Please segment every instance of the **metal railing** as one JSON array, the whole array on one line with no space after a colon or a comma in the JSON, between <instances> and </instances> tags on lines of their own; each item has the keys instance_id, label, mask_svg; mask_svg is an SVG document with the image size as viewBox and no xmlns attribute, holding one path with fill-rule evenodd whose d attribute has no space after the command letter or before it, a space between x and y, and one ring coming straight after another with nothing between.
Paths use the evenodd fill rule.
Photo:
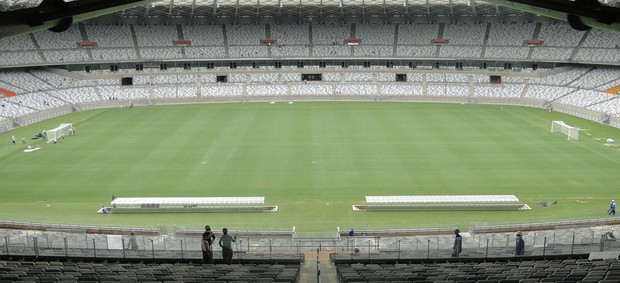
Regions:
<instances>
[{"instance_id":1,"label":"metal railing","mask_svg":"<svg viewBox=\"0 0 620 283\"><path fill-rule=\"evenodd\" d=\"M381 235L348 236L338 233L274 234L270 235L268 231L259 232L230 230L231 235L238 235L234 247L237 259L266 259L303 258L304 253L315 251L329 251L337 257L348 259L422 259L451 257L454 235L442 232L446 229L435 230L439 233L433 235L418 229L410 229L420 234L414 235L407 229L398 229L399 234L387 234L390 230L379 230ZM0 255L47 256L56 257L104 258L177 259L198 259L202 258L200 231L172 234L136 234L139 249L128 249L129 234L96 234L86 233L84 228L75 228L72 232L62 231L16 230L10 229L0 230ZM525 255L533 256L587 254L594 252L620 250L620 241L616 241L613 232L618 230L618 226L605 225L586 227L578 227L575 221L574 226L545 230L525 230L521 231L526 244ZM505 225L498 225L503 231L492 233L479 233L474 229L468 232L462 232L463 242L462 258L489 258L514 256L515 244L515 232L506 230ZM221 255L216 241L214 248L216 259ZM525 225L513 225L512 228L523 228ZM529 223L529 227L538 225Z\"/></svg>"}]
</instances>

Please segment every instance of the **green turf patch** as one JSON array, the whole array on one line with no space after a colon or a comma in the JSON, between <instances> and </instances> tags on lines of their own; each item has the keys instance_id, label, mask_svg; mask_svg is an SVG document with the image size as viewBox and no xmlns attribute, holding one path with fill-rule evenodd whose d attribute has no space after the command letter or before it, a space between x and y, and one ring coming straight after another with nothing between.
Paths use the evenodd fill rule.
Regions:
<instances>
[{"instance_id":1,"label":"green turf patch","mask_svg":"<svg viewBox=\"0 0 620 283\"><path fill-rule=\"evenodd\" d=\"M295 225L299 231L334 231L336 227L377 228L443 227L459 224L464 227L472 223L520 223L564 219L604 217L609 201L616 198L620 157L618 147L604 145L606 138L620 139L620 130L582 119L532 108L501 106L406 103L331 103L185 105L96 110L76 113L13 130L0 136L0 168L1 180L0 218L6 220L53 222L97 225L202 227L206 223L238 229L290 229ZM248 196L266 196L266 204L280 206L278 213L159 214L137 215L96 215L97 208L109 204L112 194L119 197ZM532 207L533 211L401 212L352 212L352 204L363 204L365 195L439 195L513 194ZM10 135L31 137L43 129L51 129L63 122L74 123L77 135L53 145L37 142L43 149L32 153L23 153L24 145L10 145ZM579 141L567 141L565 136L550 132L551 120L563 120L568 124L585 129ZM537 201L558 201L558 206L536 207Z\"/></svg>"}]
</instances>

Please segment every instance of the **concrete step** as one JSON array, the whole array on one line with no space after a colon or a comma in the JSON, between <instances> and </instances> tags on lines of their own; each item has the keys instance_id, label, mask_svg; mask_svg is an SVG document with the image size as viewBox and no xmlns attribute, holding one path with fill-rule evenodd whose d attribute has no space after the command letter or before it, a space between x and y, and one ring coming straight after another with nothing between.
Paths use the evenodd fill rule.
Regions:
<instances>
[{"instance_id":1,"label":"concrete step","mask_svg":"<svg viewBox=\"0 0 620 283\"><path fill-rule=\"evenodd\" d=\"M316 252L306 252L304 262L301 267L300 276L298 282L303 283L338 283L338 280L336 268L332 263L329 258L330 251L323 251L318 253Z\"/></svg>"}]
</instances>

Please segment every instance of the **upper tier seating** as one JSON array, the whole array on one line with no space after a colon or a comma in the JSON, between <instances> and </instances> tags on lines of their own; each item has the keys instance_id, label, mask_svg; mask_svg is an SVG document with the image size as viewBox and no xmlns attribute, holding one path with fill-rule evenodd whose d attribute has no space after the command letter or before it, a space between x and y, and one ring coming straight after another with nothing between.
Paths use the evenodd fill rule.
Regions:
<instances>
[{"instance_id":1,"label":"upper tier seating","mask_svg":"<svg viewBox=\"0 0 620 283\"><path fill-rule=\"evenodd\" d=\"M583 36L585 32L581 31L577 31L573 29L565 23L543 23L540 32L538 39L542 41L544 46L573 47L577 45Z\"/></svg>"},{"instance_id":2,"label":"upper tier seating","mask_svg":"<svg viewBox=\"0 0 620 283\"><path fill-rule=\"evenodd\" d=\"M268 57L268 53L267 46L231 46L230 45L229 50L230 57L241 58L245 57L246 58L263 58Z\"/></svg>"},{"instance_id":3,"label":"upper tier seating","mask_svg":"<svg viewBox=\"0 0 620 283\"><path fill-rule=\"evenodd\" d=\"M472 45L481 46L483 43L486 31L486 24L465 24L446 24L444 27L444 34L443 38L448 40L450 45Z\"/></svg>"},{"instance_id":4,"label":"upper tier seating","mask_svg":"<svg viewBox=\"0 0 620 283\"><path fill-rule=\"evenodd\" d=\"M5 51L13 50L14 51L19 51L32 50L36 49L33 42L28 34L22 34L24 35L19 35L7 38L0 39L0 50Z\"/></svg>"},{"instance_id":5,"label":"upper tier seating","mask_svg":"<svg viewBox=\"0 0 620 283\"><path fill-rule=\"evenodd\" d=\"M85 50L75 49L70 50L55 50L43 51L44 56L46 57L48 62L51 63L78 62L90 61L87 53Z\"/></svg>"},{"instance_id":6,"label":"upper tier seating","mask_svg":"<svg viewBox=\"0 0 620 283\"><path fill-rule=\"evenodd\" d=\"M77 25L72 25L69 29L61 33L56 33L47 31L47 30L34 33L34 37L35 37L41 49L72 49L77 48L79 42L83 41L79 29Z\"/></svg>"},{"instance_id":7,"label":"upper tier seating","mask_svg":"<svg viewBox=\"0 0 620 283\"><path fill-rule=\"evenodd\" d=\"M528 47L516 47L510 46L512 47L498 46L488 46L485 51L484 58L501 58L522 59L526 59L528 55L530 48Z\"/></svg>"},{"instance_id":8,"label":"upper tier seating","mask_svg":"<svg viewBox=\"0 0 620 283\"><path fill-rule=\"evenodd\" d=\"M620 48L620 39L617 32L599 29L591 29L590 32L584 41L581 47L609 48Z\"/></svg>"},{"instance_id":9,"label":"upper tier seating","mask_svg":"<svg viewBox=\"0 0 620 283\"><path fill-rule=\"evenodd\" d=\"M179 39L177 31L177 27L173 25L133 25L138 45L138 46L143 47L164 47L173 46L173 42Z\"/></svg>"},{"instance_id":10,"label":"upper tier seating","mask_svg":"<svg viewBox=\"0 0 620 283\"><path fill-rule=\"evenodd\" d=\"M568 61L573 51L573 48L565 48L543 47L535 47L532 55L532 59L537 59L541 60L543 59L561 61Z\"/></svg>"},{"instance_id":11,"label":"upper tier seating","mask_svg":"<svg viewBox=\"0 0 620 283\"><path fill-rule=\"evenodd\" d=\"M351 38L350 25L346 24L342 25L338 24L322 25L312 25L313 43L315 45L339 45L344 44L345 40L349 39Z\"/></svg>"},{"instance_id":12,"label":"upper tier seating","mask_svg":"<svg viewBox=\"0 0 620 283\"><path fill-rule=\"evenodd\" d=\"M273 58L274 57L308 57L309 55L309 47L305 46L280 45L279 42L277 46L272 46L272 50L271 48Z\"/></svg>"},{"instance_id":13,"label":"upper tier seating","mask_svg":"<svg viewBox=\"0 0 620 283\"><path fill-rule=\"evenodd\" d=\"M84 25L88 35L89 41L97 43L97 47L134 47L134 43L132 37L131 31L128 25L94 25L90 24L88 25Z\"/></svg>"},{"instance_id":14,"label":"upper tier seating","mask_svg":"<svg viewBox=\"0 0 620 283\"><path fill-rule=\"evenodd\" d=\"M437 58L479 59L486 58L499 61L524 60L619 64L620 60L620 42L612 32L595 29L587 33L574 31L567 23L540 23L541 29L538 37L542 42L542 46L530 47L525 45L525 41L534 38L535 23L518 24L512 23L444 24L442 37L449 41L445 44L433 44L433 40L439 37L440 24L261 24L225 25L226 37L223 25L110 25L88 24L73 25L67 32L53 33L46 31L0 39L0 66L47 65L86 62L118 62L144 60L231 58L255 58L348 57L404 57L416 59ZM261 41L267 39L267 26L270 37L275 41L269 48ZM345 40L359 38L360 44L356 46L348 46ZM189 46L176 46L175 41L181 39L189 40ZM80 47L79 42L90 41L96 43L91 47ZM487 26L490 27L486 46L483 46ZM134 46L133 29L138 46ZM80 26L84 27L84 35L80 31ZM583 37L583 44L577 48ZM228 47L223 44L227 38Z\"/></svg>"},{"instance_id":15,"label":"upper tier seating","mask_svg":"<svg viewBox=\"0 0 620 283\"><path fill-rule=\"evenodd\" d=\"M393 47L391 46L377 46L362 45L358 46L354 46L354 52L355 56L374 57L381 57L392 56L393 51Z\"/></svg>"},{"instance_id":16,"label":"upper tier seating","mask_svg":"<svg viewBox=\"0 0 620 283\"><path fill-rule=\"evenodd\" d=\"M585 48L580 48L575 58L576 61L583 62L592 62L601 63L616 62L620 62L620 48L612 49Z\"/></svg>"},{"instance_id":17,"label":"upper tier seating","mask_svg":"<svg viewBox=\"0 0 620 283\"><path fill-rule=\"evenodd\" d=\"M135 49L131 48L121 48L105 49L101 49L97 48L92 50L93 59L97 61L114 61L121 62L125 60L129 60L128 61L137 59L137 55Z\"/></svg>"},{"instance_id":18,"label":"upper tier seating","mask_svg":"<svg viewBox=\"0 0 620 283\"><path fill-rule=\"evenodd\" d=\"M419 58L430 58L435 57L436 47L437 46L398 46L397 49L397 56L403 56Z\"/></svg>"},{"instance_id":19,"label":"upper tier seating","mask_svg":"<svg viewBox=\"0 0 620 283\"><path fill-rule=\"evenodd\" d=\"M226 56L225 49L226 48L222 46L208 47L196 47L193 46L189 47L185 47L185 53L187 58L198 58L196 59L205 58L221 58Z\"/></svg>"},{"instance_id":20,"label":"upper tier seating","mask_svg":"<svg viewBox=\"0 0 620 283\"><path fill-rule=\"evenodd\" d=\"M265 25L251 25L247 24L245 25L226 25L226 30L228 42L228 46L248 45L252 45L256 46L260 44L261 40L266 39L265 32ZM231 51L231 57L241 57L239 56L233 56Z\"/></svg>"},{"instance_id":21,"label":"upper tier seating","mask_svg":"<svg viewBox=\"0 0 620 283\"><path fill-rule=\"evenodd\" d=\"M282 25L274 24L270 25L271 29L271 38L275 40L277 45L287 45L287 47L290 45L305 45L309 44L309 25L304 23L305 24L293 25Z\"/></svg>"},{"instance_id":22,"label":"upper tier seating","mask_svg":"<svg viewBox=\"0 0 620 283\"><path fill-rule=\"evenodd\" d=\"M482 50L480 46L462 46L444 45L446 46L441 46L439 55L440 57L459 58L480 58Z\"/></svg>"},{"instance_id":23,"label":"upper tier seating","mask_svg":"<svg viewBox=\"0 0 620 283\"><path fill-rule=\"evenodd\" d=\"M511 23L506 24L492 24L489 32L488 45L513 46L523 46L524 41L532 39L534 31L536 24L530 23L523 24Z\"/></svg>"},{"instance_id":24,"label":"upper tier seating","mask_svg":"<svg viewBox=\"0 0 620 283\"><path fill-rule=\"evenodd\" d=\"M161 59L159 60L168 59L178 59L183 57L181 48L176 47L162 47L158 48L143 48L139 51L143 59Z\"/></svg>"},{"instance_id":25,"label":"upper tier seating","mask_svg":"<svg viewBox=\"0 0 620 283\"><path fill-rule=\"evenodd\" d=\"M313 51L314 49L314 56L317 57L347 57L351 55L350 53L351 51L351 47L347 45L325 45L321 46L314 46Z\"/></svg>"},{"instance_id":26,"label":"upper tier seating","mask_svg":"<svg viewBox=\"0 0 620 283\"><path fill-rule=\"evenodd\" d=\"M40 64L44 63L44 62L39 55L37 51L13 51L11 52L0 52L0 56L2 56L2 64L11 65L21 65L36 64Z\"/></svg>"},{"instance_id":27,"label":"upper tier seating","mask_svg":"<svg viewBox=\"0 0 620 283\"><path fill-rule=\"evenodd\" d=\"M190 41L192 46L224 46L224 39L223 30L221 25L182 25L184 39Z\"/></svg>"},{"instance_id":28,"label":"upper tier seating","mask_svg":"<svg viewBox=\"0 0 620 283\"><path fill-rule=\"evenodd\" d=\"M356 39L360 40L365 45L369 45L373 44L380 45L388 45L392 46L394 42L395 26L392 24L356 24Z\"/></svg>"},{"instance_id":29,"label":"upper tier seating","mask_svg":"<svg viewBox=\"0 0 620 283\"><path fill-rule=\"evenodd\" d=\"M398 45L426 45L430 44L432 40L438 38L439 28L439 24L400 24L398 32Z\"/></svg>"}]
</instances>

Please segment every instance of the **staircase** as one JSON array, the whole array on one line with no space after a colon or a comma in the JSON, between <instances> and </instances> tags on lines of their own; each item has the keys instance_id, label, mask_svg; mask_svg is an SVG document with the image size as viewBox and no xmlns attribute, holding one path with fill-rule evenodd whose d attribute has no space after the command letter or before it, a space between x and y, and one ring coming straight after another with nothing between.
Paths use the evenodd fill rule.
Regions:
<instances>
[{"instance_id":1,"label":"staircase","mask_svg":"<svg viewBox=\"0 0 620 283\"><path fill-rule=\"evenodd\" d=\"M336 267L332 263L329 257L330 251L322 251L317 254L316 252L305 252L305 259L301 267L300 274L298 282L301 283L319 282L322 283L339 283L338 279Z\"/></svg>"},{"instance_id":2,"label":"staircase","mask_svg":"<svg viewBox=\"0 0 620 283\"><path fill-rule=\"evenodd\" d=\"M135 30L134 25L130 25L130 32L131 30L132 40L134 45L134 49L136 53L137 58L139 59L143 58L141 56L140 49L138 43L136 34Z\"/></svg>"}]
</instances>

